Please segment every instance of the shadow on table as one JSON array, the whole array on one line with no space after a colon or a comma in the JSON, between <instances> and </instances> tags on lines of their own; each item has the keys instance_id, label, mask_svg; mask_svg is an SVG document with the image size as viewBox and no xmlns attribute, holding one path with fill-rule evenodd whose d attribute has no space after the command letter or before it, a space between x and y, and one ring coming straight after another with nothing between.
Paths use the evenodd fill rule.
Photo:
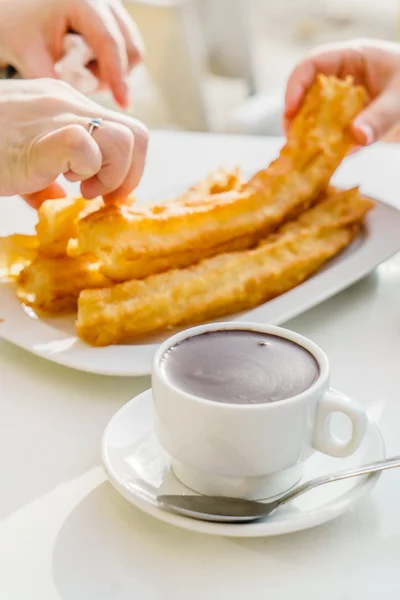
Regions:
<instances>
[{"instance_id":1,"label":"shadow on table","mask_svg":"<svg viewBox=\"0 0 400 600\"><path fill-rule=\"evenodd\" d=\"M138 388L148 387L148 380L105 377L81 373L55 365L31 355L11 345L0 342L0 419L2 431L0 437L0 471L2 475L2 488L0 500L0 518L4 518L32 501L45 495L61 484L75 479L100 463L100 442L103 431L108 421L121 405L135 395Z\"/></svg>"},{"instance_id":2,"label":"shadow on table","mask_svg":"<svg viewBox=\"0 0 400 600\"><path fill-rule=\"evenodd\" d=\"M348 561L349 552L358 555L368 538L370 544L376 535L378 518L373 502L367 499L355 510L332 522L305 532L273 538L245 539L233 539L213 537L181 530L142 513L124 500L105 482L92 491L70 514L60 531L54 545L52 570L55 585L62 600L108 600L113 597L122 600L161 600L172 597L176 600L215 598L244 599L246 589L252 584L252 600L265 600L265 591L281 593L290 590L295 591L299 583L296 574L303 581L309 570L311 582L328 577L333 559L338 563L338 556L343 549L343 560ZM282 571L287 568L291 576L282 580Z\"/></svg>"}]
</instances>

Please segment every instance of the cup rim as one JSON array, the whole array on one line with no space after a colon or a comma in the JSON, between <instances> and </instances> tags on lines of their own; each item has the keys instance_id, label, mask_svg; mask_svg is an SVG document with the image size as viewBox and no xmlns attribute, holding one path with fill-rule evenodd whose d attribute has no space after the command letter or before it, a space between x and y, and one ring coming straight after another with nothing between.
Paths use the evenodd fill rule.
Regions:
<instances>
[{"instance_id":1,"label":"cup rim","mask_svg":"<svg viewBox=\"0 0 400 600\"><path fill-rule=\"evenodd\" d=\"M299 402L329 381L329 364L327 356L317 344L308 338L291 330L277 326L252 322L243 322L228 321L205 324L189 328L172 335L159 346L153 358L152 377L156 376L169 391L176 393L189 399L194 402L208 406L218 407L224 410L264 410L283 405ZM182 390L168 379L161 367L161 359L171 347L187 339L208 332L219 331L226 330L252 331L274 335L296 343L311 353L319 365L319 377L310 387L296 395L282 400L277 403L242 404L234 403L220 403Z\"/></svg>"}]
</instances>

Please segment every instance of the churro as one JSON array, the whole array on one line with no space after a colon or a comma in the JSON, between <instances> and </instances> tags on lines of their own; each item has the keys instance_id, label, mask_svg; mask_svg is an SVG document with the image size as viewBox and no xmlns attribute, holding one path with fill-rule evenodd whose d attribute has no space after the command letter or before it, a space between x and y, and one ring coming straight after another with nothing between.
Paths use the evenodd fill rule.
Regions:
<instances>
[{"instance_id":1,"label":"churro","mask_svg":"<svg viewBox=\"0 0 400 600\"><path fill-rule=\"evenodd\" d=\"M171 268L187 266L199 259L219 253L222 245L226 250L237 247L237 239L249 238L250 246L275 229L285 220L306 209L327 186L332 175L353 143L347 126L364 106L365 90L353 84L351 80L341 81L334 77L319 76L306 97L289 133L287 142L277 159L266 169L258 173L239 189L204 197L200 195L173 202L141 207L107 206L78 222L78 250L84 254L93 254L101 261L104 274L116 281L139 278Z\"/></svg>"},{"instance_id":2,"label":"churro","mask_svg":"<svg viewBox=\"0 0 400 600\"><path fill-rule=\"evenodd\" d=\"M349 244L357 233L363 218L373 205L372 201L360 195L355 189L329 194L326 199L305 213L296 221L287 224L252 250L222 254L202 261L198 264L184 269L176 269L140 280L134 280L99 290L83 290L79 297L77 327L79 336L90 344L98 346L118 343L161 331L169 328L202 322L252 308L294 287L312 275L327 261Z\"/></svg>"}]
</instances>

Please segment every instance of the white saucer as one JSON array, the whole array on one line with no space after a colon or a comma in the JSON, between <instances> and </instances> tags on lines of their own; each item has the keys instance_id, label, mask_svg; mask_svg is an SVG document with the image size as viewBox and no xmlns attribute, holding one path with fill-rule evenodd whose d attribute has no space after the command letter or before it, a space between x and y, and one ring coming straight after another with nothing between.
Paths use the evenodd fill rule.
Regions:
<instances>
[{"instance_id":1,"label":"white saucer","mask_svg":"<svg viewBox=\"0 0 400 600\"><path fill-rule=\"evenodd\" d=\"M326 485L310 492L277 511L265 520L247 524L222 524L196 520L164 511L158 507L156 497L160 494L176 494L193 493L176 479L170 468L169 458L159 445L153 432L153 410L151 389L126 403L113 417L104 432L102 444L102 461L108 477L115 488L130 502L145 512L165 522L190 530L208 534L235 537L254 537L278 535L306 529L321 524L338 516L351 507L373 487L379 478L379 474ZM307 462L304 480L385 458L385 447L379 428L373 421L369 420L366 436L361 446L355 454L345 459L336 459L316 452ZM333 424L338 435L344 437L348 434L348 423L338 415L338 419Z\"/></svg>"}]
</instances>

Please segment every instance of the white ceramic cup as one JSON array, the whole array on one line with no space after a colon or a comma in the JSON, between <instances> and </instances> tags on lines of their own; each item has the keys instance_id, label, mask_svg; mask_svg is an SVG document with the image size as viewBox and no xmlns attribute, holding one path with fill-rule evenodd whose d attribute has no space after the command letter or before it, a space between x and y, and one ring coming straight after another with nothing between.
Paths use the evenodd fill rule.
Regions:
<instances>
[{"instance_id":1,"label":"white ceramic cup","mask_svg":"<svg viewBox=\"0 0 400 600\"><path fill-rule=\"evenodd\" d=\"M223 322L195 327L172 336L160 346L154 357L152 373L152 391L155 410L155 430L158 441L172 459L172 467L176 476L189 488L203 494L260 499L280 494L294 485L301 477L305 460L316 450L335 457L344 457L353 453L361 443L367 427L367 414L358 403L329 388L329 365L325 353L310 340L294 332L273 326L239 322ZM254 404L235 404L221 403L201 398L181 390L169 381L160 365L164 354L173 346L187 338L207 332L220 330L244 330L266 333L290 340L307 349L317 361L320 373L318 379L305 391L291 398L270 403ZM345 441L337 439L330 427L329 419L333 412L344 413L352 422L351 438Z\"/></svg>"}]
</instances>

